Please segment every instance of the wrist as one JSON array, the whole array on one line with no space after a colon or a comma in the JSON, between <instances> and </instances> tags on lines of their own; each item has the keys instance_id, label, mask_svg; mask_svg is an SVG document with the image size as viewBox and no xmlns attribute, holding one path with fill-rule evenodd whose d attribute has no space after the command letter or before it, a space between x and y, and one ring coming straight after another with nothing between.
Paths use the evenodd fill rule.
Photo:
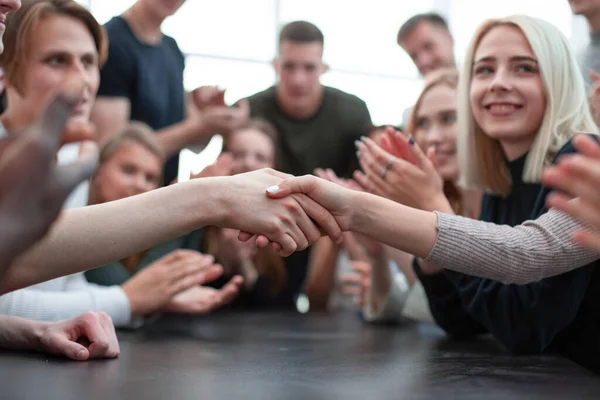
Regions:
<instances>
[{"instance_id":1,"label":"wrist","mask_svg":"<svg viewBox=\"0 0 600 400\"><path fill-rule=\"evenodd\" d=\"M229 220L232 209L232 205L230 200L227 195L227 184L226 177L211 177L209 178L195 179L184 183L190 187L190 193L189 198L192 202L188 215L193 216L192 220L194 224L193 230L206 226L229 226Z\"/></svg>"},{"instance_id":2,"label":"wrist","mask_svg":"<svg viewBox=\"0 0 600 400\"><path fill-rule=\"evenodd\" d=\"M358 191L350 190L349 189L347 199L347 214L348 225L347 229L343 229L346 227L342 227L343 231L346 231L362 233L360 228L365 221L365 213L367 208L366 206L369 201L370 196L366 193Z\"/></svg>"},{"instance_id":3,"label":"wrist","mask_svg":"<svg viewBox=\"0 0 600 400\"><path fill-rule=\"evenodd\" d=\"M42 338L46 330L50 324L49 322L46 322L30 320L29 319L27 327L23 333L23 338L25 339L26 347L32 350L41 351L43 350L42 342Z\"/></svg>"},{"instance_id":4,"label":"wrist","mask_svg":"<svg viewBox=\"0 0 600 400\"><path fill-rule=\"evenodd\" d=\"M447 197L442 193L435 196L422 207L423 210L428 211L436 211L448 214L454 214L454 211Z\"/></svg>"}]
</instances>

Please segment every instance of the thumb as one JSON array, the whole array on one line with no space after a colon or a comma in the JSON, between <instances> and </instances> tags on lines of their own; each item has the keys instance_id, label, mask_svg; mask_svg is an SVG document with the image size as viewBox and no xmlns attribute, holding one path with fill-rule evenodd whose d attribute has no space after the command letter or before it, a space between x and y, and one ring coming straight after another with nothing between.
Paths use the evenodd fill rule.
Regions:
<instances>
[{"instance_id":1,"label":"thumb","mask_svg":"<svg viewBox=\"0 0 600 400\"><path fill-rule=\"evenodd\" d=\"M595 71L594 70L590 70L589 76L592 80L597 81L599 81L600 79L600 74L599 74Z\"/></svg>"},{"instance_id":2,"label":"thumb","mask_svg":"<svg viewBox=\"0 0 600 400\"><path fill-rule=\"evenodd\" d=\"M48 350L55 354L65 355L65 356L74 360L84 361L88 359L90 355L88 349L82 345L76 342L69 340L64 334L60 334L52 340L52 348Z\"/></svg>"},{"instance_id":3,"label":"thumb","mask_svg":"<svg viewBox=\"0 0 600 400\"><path fill-rule=\"evenodd\" d=\"M266 189L267 196L274 199L280 199L295 193L310 194L315 188L317 178L307 175L300 177L296 177L282 180L278 185L272 186Z\"/></svg>"}]
</instances>

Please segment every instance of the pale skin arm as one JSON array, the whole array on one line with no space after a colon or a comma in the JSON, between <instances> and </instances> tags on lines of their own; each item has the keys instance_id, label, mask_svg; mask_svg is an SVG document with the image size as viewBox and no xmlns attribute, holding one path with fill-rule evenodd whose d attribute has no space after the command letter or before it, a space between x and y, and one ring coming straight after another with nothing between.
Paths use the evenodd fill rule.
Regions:
<instances>
[{"instance_id":1,"label":"pale skin arm","mask_svg":"<svg viewBox=\"0 0 600 400\"><path fill-rule=\"evenodd\" d=\"M129 100L125 98L98 97L93 108L90 118L97 130L98 140L101 143L106 140L112 135L122 131L130 120L131 106ZM157 132L159 142L168 156L189 145L192 137L199 136L195 133L202 130L202 126L194 126L187 120L170 126ZM211 135L206 133L207 138Z\"/></svg>"},{"instance_id":2,"label":"pale skin arm","mask_svg":"<svg viewBox=\"0 0 600 400\"><path fill-rule=\"evenodd\" d=\"M6 292L58 277L93 268L125 257L207 225L213 225L262 234L284 247L278 254L286 256L297 250L302 250L319 238L321 233L311 218L337 241L341 235L340 228L329 213L305 195L286 202L273 202L262 195L265 186L280 182L285 175L269 170L262 170L236 176L198 179L173 185L140 195L108 203L68 211L63 214L45 238L11 265L1 285L1 293Z\"/></svg>"},{"instance_id":3,"label":"pale skin arm","mask_svg":"<svg viewBox=\"0 0 600 400\"><path fill-rule=\"evenodd\" d=\"M278 185L267 189L267 195L272 198L282 198L293 193L304 193L330 211L343 231L350 231L362 234L380 242L421 258L426 258L434 246L437 236L437 217L435 213L411 208L381 197L361 192L346 189L338 185L313 176L304 176L285 180ZM263 247L269 245L269 241L262 237L257 237L257 244ZM274 249L278 248L278 244L272 243ZM246 234L241 239L249 239Z\"/></svg>"}]
</instances>

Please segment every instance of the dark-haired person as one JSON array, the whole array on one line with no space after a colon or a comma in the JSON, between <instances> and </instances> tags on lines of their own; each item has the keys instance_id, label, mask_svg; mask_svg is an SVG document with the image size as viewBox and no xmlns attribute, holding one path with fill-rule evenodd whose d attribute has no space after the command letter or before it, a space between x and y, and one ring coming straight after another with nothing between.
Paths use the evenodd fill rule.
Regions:
<instances>
[{"instance_id":1,"label":"dark-haired person","mask_svg":"<svg viewBox=\"0 0 600 400\"><path fill-rule=\"evenodd\" d=\"M436 13L431 12L429 13L417 14L407 20L401 27L397 36L397 42L410 57L421 74L424 77L430 73L443 68L450 68L455 67L455 63L453 49L454 42L447 23L444 17Z\"/></svg>"},{"instance_id":2,"label":"dark-haired person","mask_svg":"<svg viewBox=\"0 0 600 400\"><path fill-rule=\"evenodd\" d=\"M278 77L277 84L248 98L251 116L267 120L277 129L279 137L279 171L296 175L311 173L317 168L332 168L338 175L347 176L357 167L354 141L367 134L372 126L369 112L364 101L355 96L321 84L319 77L329 69L323 61L324 36L318 27L306 21L295 21L284 26L280 32L278 54L274 62L274 67Z\"/></svg>"},{"instance_id":3,"label":"dark-haired person","mask_svg":"<svg viewBox=\"0 0 600 400\"><path fill-rule=\"evenodd\" d=\"M187 104L183 81L185 59L175 40L162 32L161 27L164 21L179 10L186 0L167 1L163 0L137 0L132 7L119 16L112 18L105 26L109 39L109 56L101 72L101 82L91 118L98 130L99 141L121 131L129 120L142 121L158 133L159 139L168 158L164 173L164 183L171 183L178 175L178 151L188 146L208 141L213 134L220 133L225 134L243 124L247 118L247 107L243 101L238 108L226 107L223 101L223 93L213 88L204 87L194 91Z\"/></svg>"},{"instance_id":4,"label":"dark-haired person","mask_svg":"<svg viewBox=\"0 0 600 400\"><path fill-rule=\"evenodd\" d=\"M278 54L273 63L278 79L275 85L248 98L251 116L264 119L271 123L278 131L277 166L280 171L296 175L310 174L317 168L330 168L340 176L349 177L358 166L354 142L362 136L367 136L372 126L370 115L365 102L357 97L335 88L325 86L320 82L320 78L329 68L323 61L324 37L320 29L312 23L304 21L293 21L282 27L279 37ZM309 261L309 251L296 253L285 259L287 271L302 271L298 278L304 279Z\"/></svg>"}]
</instances>

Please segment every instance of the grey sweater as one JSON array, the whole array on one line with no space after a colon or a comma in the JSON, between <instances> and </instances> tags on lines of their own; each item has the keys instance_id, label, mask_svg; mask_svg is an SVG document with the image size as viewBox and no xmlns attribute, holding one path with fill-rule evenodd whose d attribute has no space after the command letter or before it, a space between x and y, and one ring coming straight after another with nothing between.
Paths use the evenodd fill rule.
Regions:
<instances>
[{"instance_id":1,"label":"grey sweater","mask_svg":"<svg viewBox=\"0 0 600 400\"><path fill-rule=\"evenodd\" d=\"M552 210L533 221L527 221L515 228L436 212L438 219L438 238L426 260L445 269L452 270L466 274L495 280L505 283L525 284L565 273L588 264L600 258L599 254L584 250L573 243L572 236L574 231L587 228L567 215L556 210Z\"/></svg>"}]
</instances>

